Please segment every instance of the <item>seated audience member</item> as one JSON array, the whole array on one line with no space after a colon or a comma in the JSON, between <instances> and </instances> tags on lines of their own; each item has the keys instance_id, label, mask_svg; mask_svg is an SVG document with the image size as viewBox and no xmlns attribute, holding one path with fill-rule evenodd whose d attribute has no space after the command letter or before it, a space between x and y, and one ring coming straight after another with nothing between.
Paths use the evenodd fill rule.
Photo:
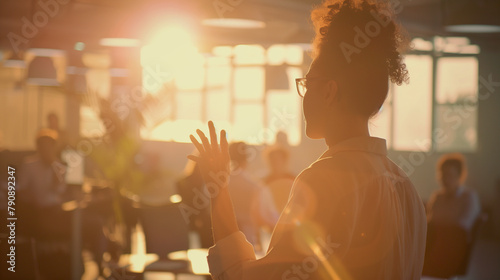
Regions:
<instances>
[{"instance_id":1,"label":"seated audience member","mask_svg":"<svg viewBox=\"0 0 500 280\"><path fill-rule=\"evenodd\" d=\"M467 171L464 157L460 154L446 154L439 161L437 167L438 180L441 185L441 189L437 190L432 194L427 206L427 211L428 223L433 223L443 225L457 225L467 230L470 230L479 214L481 209L479 198L475 191L465 186L464 183L467 175Z\"/></svg>"},{"instance_id":2,"label":"seated audience member","mask_svg":"<svg viewBox=\"0 0 500 280\"><path fill-rule=\"evenodd\" d=\"M274 202L277 209L280 213L284 208L288 200L295 176L288 170L289 156L289 151L280 145L273 145L264 154L270 170L269 174L263 178L263 181L270 191L273 197Z\"/></svg>"},{"instance_id":3,"label":"seated audience member","mask_svg":"<svg viewBox=\"0 0 500 280\"><path fill-rule=\"evenodd\" d=\"M21 169L22 175L19 179L19 186L18 190L26 193L34 207L40 209L47 209L53 207L60 207L64 201L63 196L66 190L66 185L64 181L65 166L58 160L57 145L58 133L50 129L41 129L36 138L36 149L37 153L32 157L26 159Z\"/></svg>"},{"instance_id":4,"label":"seated audience member","mask_svg":"<svg viewBox=\"0 0 500 280\"><path fill-rule=\"evenodd\" d=\"M256 250L260 250L259 230L261 226L273 228L279 218L279 214L276 209L273 202L272 197L268 189L254 181L246 170L248 163L246 143L240 142L229 145L229 152L233 168L230 178L230 182L228 188L231 198L234 204L235 213L238 225L240 229L245 235L248 241L253 244Z\"/></svg>"},{"instance_id":5,"label":"seated audience member","mask_svg":"<svg viewBox=\"0 0 500 280\"><path fill-rule=\"evenodd\" d=\"M57 132L58 138L57 136L56 148L57 154L60 159L61 155L61 154L64 149L69 145L69 141L67 132L63 129L60 127L60 123L58 115L54 112L52 112L47 115L47 128Z\"/></svg>"},{"instance_id":6,"label":"seated audience member","mask_svg":"<svg viewBox=\"0 0 500 280\"><path fill-rule=\"evenodd\" d=\"M17 197L19 202L17 206L19 215L23 212L22 217L31 221L30 226L33 235L36 241L38 261L41 275L46 279L69 279L71 274L70 253L71 223L71 213L62 210L62 204L66 201L67 187L64 180L66 167L58 160L57 143L58 134L55 130L43 129L38 132L36 139L36 155L27 159L20 169L18 180Z\"/></svg>"}]
</instances>

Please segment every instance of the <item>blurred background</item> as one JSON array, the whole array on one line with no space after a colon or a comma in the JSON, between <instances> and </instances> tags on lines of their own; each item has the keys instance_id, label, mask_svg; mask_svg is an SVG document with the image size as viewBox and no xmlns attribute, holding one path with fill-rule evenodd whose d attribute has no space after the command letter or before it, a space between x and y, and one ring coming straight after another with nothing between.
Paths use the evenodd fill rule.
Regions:
<instances>
[{"instance_id":1,"label":"blurred background","mask_svg":"<svg viewBox=\"0 0 500 280\"><path fill-rule=\"evenodd\" d=\"M16 168L16 183L23 184L21 176L35 176L23 165L36 151L41 128L57 131L56 155L61 166L58 181L70 194L59 203L67 217L67 231L54 241L46 236L27 238L24 258L30 259L32 248L46 244L47 254L54 253L54 243L67 244L67 254L60 253L61 259L68 261L70 279L120 278L123 273L140 280L149 253L161 253L205 247L200 229L204 221L189 221L192 206L181 211L189 240L172 243L189 245L158 252L148 248L147 217L169 212L168 206L182 203L190 194L182 195L182 180L195 173L185 157L194 150L188 136L199 128L205 131L207 120L213 120L218 129L227 129L229 140L247 142L248 171L257 179L266 178L272 167L266 159L273 148L285 149L289 173L296 175L327 149L323 142L310 140L305 136L300 97L296 93L295 79L306 75L310 62L311 43L314 33L309 17L311 9L320 0L39 0L3 0L0 4L0 145L3 179L7 181L7 164ZM442 154L463 153L468 169L467 186L477 192L487 218L475 245L466 279L499 279L500 250L500 4L493 0L392 0L392 6L412 39L412 49L406 57L411 84L390 88L388 99L370 125L372 135L387 139L390 158L409 175L424 202L440 187L435 165ZM143 266L133 273L121 256L142 253ZM180 256L178 261L156 270L184 272ZM49 270L40 272L39 279L68 279ZM29 214L21 217L22 206L18 206L17 215L30 229ZM152 233L170 229L175 217L163 228L155 228ZM161 274L150 273L150 279L170 279ZM36 203L27 200L26 207L32 209ZM41 265L39 259L23 264ZM1 207L6 208L8 198L6 194ZM185 251L193 256L203 251ZM16 198L22 200L20 187Z\"/></svg>"}]
</instances>

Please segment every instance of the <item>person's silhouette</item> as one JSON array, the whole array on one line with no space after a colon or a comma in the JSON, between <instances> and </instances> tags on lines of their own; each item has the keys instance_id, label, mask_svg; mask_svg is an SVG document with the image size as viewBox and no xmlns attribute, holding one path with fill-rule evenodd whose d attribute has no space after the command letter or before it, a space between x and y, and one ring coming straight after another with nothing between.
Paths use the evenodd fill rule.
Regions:
<instances>
[{"instance_id":1,"label":"person's silhouette","mask_svg":"<svg viewBox=\"0 0 500 280\"><path fill-rule=\"evenodd\" d=\"M433 193L427 204L427 211L428 223L433 223L443 225L455 225L469 231L472 227L481 210L479 198L475 190L465 187L465 181L467 174L467 170L464 157L460 154L447 154L442 156L438 163L437 170L438 178L441 188Z\"/></svg>"},{"instance_id":2,"label":"person's silhouette","mask_svg":"<svg viewBox=\"0 0 500 280\"><path fill-rule=\"evenodd\" d=\"M199 163L208 188L212 190L211 212L215 245L209 251L208 262L213 279L420 279L423 265L426 233L426 220L423 204L409 178L388 158L385 139L369 137L368 120L378 112L387 95L389 79L398 84L408 80L408 75L401 53L407 43L388 6L376 1L327 1L313 11L312 17L317 33L314 43L314 59L305 78L297 79L297 89L302 97L307 137L315 139L324 139L329 148L320 158L299 174L294 183L290 198L274 230L268 252L263 258L257 260L252 248L238 228L227 186L230 172L228 147L225 130L221 131L219 144L213 123L209 122L210 140L198 129L199 142L192 134L191 139L201 155L188 157Z\"/></svg>"}]
</instances>

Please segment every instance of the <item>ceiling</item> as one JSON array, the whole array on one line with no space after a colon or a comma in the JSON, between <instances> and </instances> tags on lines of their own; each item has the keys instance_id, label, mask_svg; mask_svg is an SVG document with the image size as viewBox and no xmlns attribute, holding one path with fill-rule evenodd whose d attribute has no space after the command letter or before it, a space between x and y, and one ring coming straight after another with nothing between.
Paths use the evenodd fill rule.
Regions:
<instances>
[{"instance_id":1,"label":"ceiling","mask_svg":"<svg viewBox=\"0 0 500 280\"><path fill-rule=\"evenodd\" d=\"M309 43L314 35L309 20L309 13L313 5L318 4L322 0L0 0L0 49L7 50L14 46L20 49L41 48L72 49L76 42L84 42L89 50L104 48L97 43L101 37L131 37L145 39L152 28L172 19L182 19L184 15L191 15L184 23L189 25L196 32L202 46L210 47L214 45L229 44L257 43L262 45L281 43ZM468 0L390 0L400 6L398 16L412 36L431 37L435 35L464 35L446 33L442 27L444 16L458 4ZM266 23L266 27L262 29L244 30L201 26L200 18L212 16L217 10L213 3L218 3L219 15L225 16L240 12L252 12ZM478 34L469 36L472 42L480 44L481 48L500 48L500 33L495 34ZM475 0L486 3L484 10L480 11L482 17L491 17L495 21L500 13L500 0ZM50 3L45 10L39 3ZM31 24L32 29L27 28Z\"/></svg>"}]
</instances>

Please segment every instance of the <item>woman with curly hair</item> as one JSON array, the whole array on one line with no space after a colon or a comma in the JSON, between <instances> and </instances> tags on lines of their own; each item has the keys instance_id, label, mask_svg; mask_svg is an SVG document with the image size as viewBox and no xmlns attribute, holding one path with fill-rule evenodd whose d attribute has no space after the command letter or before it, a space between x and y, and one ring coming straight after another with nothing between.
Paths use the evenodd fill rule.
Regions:
<instances>
[{"instance_id":1,"label":"woman with curly hair","mask_svg":"<svg viewBox=\"0 0 500 280\"><path fill-rule=\"evenodd\" d=\"M326 1L311 13L316 32L312 65L305 78L297 78L297 90L302 97L307 136L313 139L325 139L328 149L321 157L298 175L294 183L290 197L274 230L269 249L263 258L256 259L253 249L238 228L227 188L229 173L229 156L225 130L221 131L219 144L213 123L209 122L210 140L198 129L199 142L192 134L191 139L201 155L188 157L199 163L207 186L211 194L211 209L215 246L209 250L208 261L213 279L288 279L292 280L313 279L420 279L425 248L426 218L422 202L409 179L400 168L388 159L385 140L369 136L368 122L379 110L387 95L389 80L397 84L409 81L402 54L409 42L393 17L394 11L389 5L372 1L338 0Z\"/></svg>"}]
</instances>

